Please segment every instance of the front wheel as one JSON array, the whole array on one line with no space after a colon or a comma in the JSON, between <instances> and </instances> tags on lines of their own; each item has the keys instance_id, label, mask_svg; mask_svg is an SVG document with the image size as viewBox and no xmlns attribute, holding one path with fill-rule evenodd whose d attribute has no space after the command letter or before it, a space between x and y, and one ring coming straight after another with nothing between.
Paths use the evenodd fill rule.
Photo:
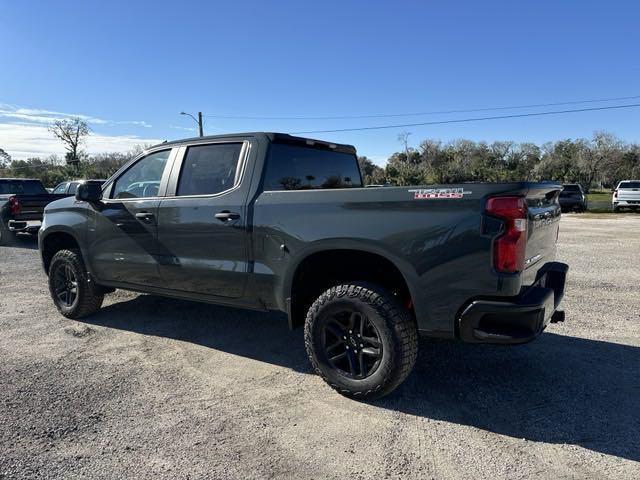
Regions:
<instances>
[{"instance_id":1,"label":"front wheel","mask_svg":"<svg viewBox=\"0 0 640 480\"><path fill-rule=\"evenodd\" d=\"M333 287L325 291L313 304L308 312L305 323L305 344L309 358L316 372L333 388L343 395L368 399L379 398L389 393L402 383L411 371L416 361L418 345L417 325L408 311L399 305L391 294L377 285L363 282L355 282Z\"/></svg>"},{"instance_id":2,"label":"front wheel","mask_svg":"<svg viewBox=\"0 0 640 480\"><path fill-rule=\"evenodd\" d=\"M98 293L91 288L86 270L79 250L60 250L54 255L49 268L49 290L55 305L62 315L68 318L75 319L82 318L99 310L105 296Z\"/></svg>"}]
</instances>

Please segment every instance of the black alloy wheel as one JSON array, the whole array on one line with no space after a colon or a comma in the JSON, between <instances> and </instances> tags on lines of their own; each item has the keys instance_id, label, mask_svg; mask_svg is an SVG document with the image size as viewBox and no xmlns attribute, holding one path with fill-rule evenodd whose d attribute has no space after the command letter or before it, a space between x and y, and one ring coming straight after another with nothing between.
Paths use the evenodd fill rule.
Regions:
<instances>
[{"instance_id":1,"label":"black alloy wheel","mask_svg":"<svg viewBox=\"0 0 640 480\"><path fill-rule=\"evenodd\" d=\"M72 307L78 296L78 283L75 275L70 265L61 265L54 273L54 277L53 281L55 294L61 305L67 307Z\"/></svg>"},{"instance_id":2,"label":"black alloy wheel","mask_svg":"<svg viewBox=\"0 0 640 480\"><path fill-rule=\"evenodd\" d=\"M333 315L331 319L323 327L323 338L324 352L330 364L341 374L353 379L362 379L366 378L375 372L379 365L383 354L383 348L380 336L374 325L363 313L352 310L345 310Z\"/></svg>"}]
</instances>

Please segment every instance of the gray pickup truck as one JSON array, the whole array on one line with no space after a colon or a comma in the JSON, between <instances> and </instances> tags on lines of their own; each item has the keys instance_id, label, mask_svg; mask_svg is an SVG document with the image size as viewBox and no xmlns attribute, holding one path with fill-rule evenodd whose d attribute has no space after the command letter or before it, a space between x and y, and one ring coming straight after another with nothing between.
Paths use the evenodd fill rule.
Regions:
<instances>
[{"instance_id":1,"label":"gray pickup truck","mask_svg":"<svg viewBox=\"0 0 640 480\"><path fill-rule=\"evenodd\" d=\"M375 398L389 393L407 377L416 360L419 334L476 343L518 344L533 340L551 322L565 319L558 307L563 295L568 266L554 261L560 216L559 185L544 183L469 184L409 187L364 188L354 147L275 133L250 133L189 139L156 145L128 163L101 186L90 181L78 187L75 197L48 204L39 236L39 247L54 303L63 315L75 319L98 311L105 295L117 288L245 308L286 312L290 328L303 326L307 353L316 371L339 393L360 398Z\"/></svg>"}]
</instances>

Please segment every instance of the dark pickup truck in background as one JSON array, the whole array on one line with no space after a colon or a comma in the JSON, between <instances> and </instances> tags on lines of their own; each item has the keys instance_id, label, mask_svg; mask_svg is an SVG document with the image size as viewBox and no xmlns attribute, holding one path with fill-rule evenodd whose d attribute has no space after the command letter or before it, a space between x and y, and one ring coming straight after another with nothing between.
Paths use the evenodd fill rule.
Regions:
<instances>
[{"instance_id":1,"label":"dark pickup truck in background","mask_svg":"<svg viewBox=\"0 0 640 480\"><path fill-rule=\"evenodd\" d=\"M0 245L6 245L12 243L17 232L36 233L40 227L45 206L53 201L63 198L68 195L50 194L39 180L19 178L0 178Z\"/></svg>"},{"instance_id":2,"label":"dark pickup truck in background","mask_svg":"<svg viewBox=\"0 0 640 480\"><path fill-rule=\"evenodd\" d=\"M40 229L45 206L56 200L75 195L78 186L88 180L74 180L63 182L55 187L50 194L39 180L19 178L0 178L0 245L7 245L12 243L17 233L21 232L35 234ZM89 180L101 185L106 180Z\"/></svg>"},{"instance_id":3,"label":"dark pickup truck in background","mask_svg":"<svg viewBox=\"0 0 640 480\"><path fill-rule=\"evenodd\" d=\"M467 184L406 187L364 188L354 147L275 133L251 133L180 140L155 146L129 162L102 186L89 182L79 186L75 196L47 205L38 243L54 303L63 315L76 319L99 310L105 295L117 288L259 310L281 310L288 315L290 328L304 325L305 346L314 369L335 389L346 395L372 399L390 392L407 377L417 357L418 334L477 343L517 344L533 340L551 322L565 319L558 307L563 296L567 266L555 261L560 212L558 197L562 186L546 183Z\"/></svg>"}]
</instances>

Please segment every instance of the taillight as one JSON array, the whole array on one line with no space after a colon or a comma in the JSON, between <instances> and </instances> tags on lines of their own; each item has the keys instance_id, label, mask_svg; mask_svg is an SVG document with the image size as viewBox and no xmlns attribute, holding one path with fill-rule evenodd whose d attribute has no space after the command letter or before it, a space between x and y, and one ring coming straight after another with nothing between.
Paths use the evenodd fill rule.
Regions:
<instances>
[{"instance_id":1,"label":"taillight","mask_svg":"<svg viewBox=\"0 0 640 480\"><path fill-rule=\"evenodd\" d=\"M618 192L617 188L615 191L614 189L613 196L614 199L617 198Z\"/></svg>"},{"instance_id":2,"label":"taillight","mask_svg":"<svg viewBox=\"0 0 640 480\"><path fill-rule=\"evenodd\" d=\"M8 200L10 212L12 216L16 216L17 215L21 212L22 206L16 196L10 196Z\"/></svg>"},{"instance_id":3,"label":"taillight","mask_svg":"<svg viewBox=\"0 0 640 480\"><path fill-rule=\"evenodd\" d=\"M493 248L494 252L493 258L496 271L504 273L513 273L523 271L524 267L526 242L527 210L525 199L521 197L494 197L487 200L486 210L489 215L494 216L503 220L505 227L504 231L494 242Z\"/></svg>"}]
</instances>

